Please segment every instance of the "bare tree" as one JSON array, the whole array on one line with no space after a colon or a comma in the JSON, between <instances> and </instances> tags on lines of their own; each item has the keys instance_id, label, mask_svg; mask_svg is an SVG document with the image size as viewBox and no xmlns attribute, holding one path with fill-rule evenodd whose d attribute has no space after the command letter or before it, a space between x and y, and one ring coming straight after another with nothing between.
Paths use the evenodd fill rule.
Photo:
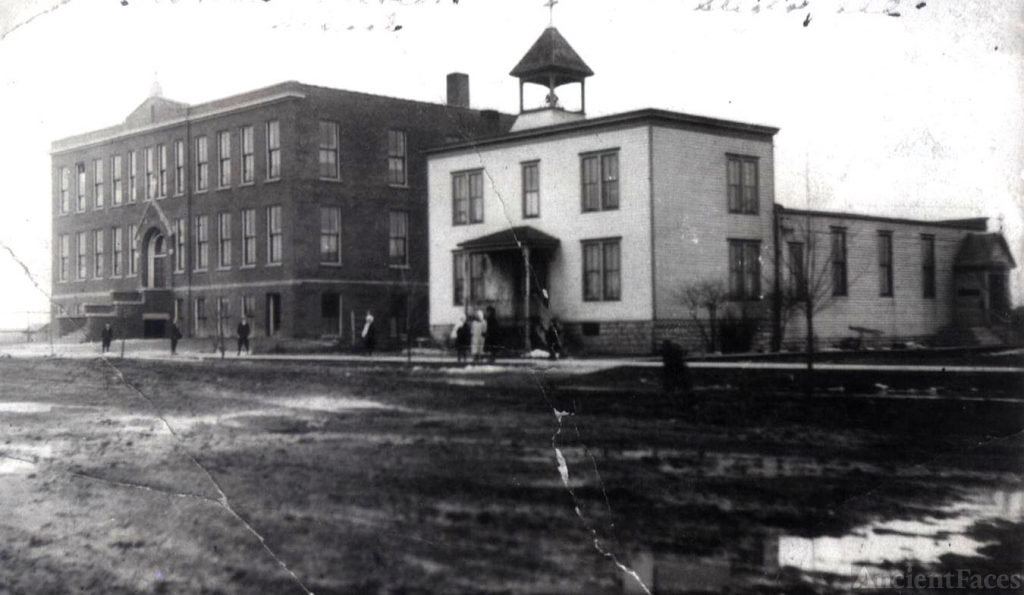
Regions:
<instances>
[{"instance_id":1,"label":"bare tree","mask_svg":"<svg viewBox=\"0 0 1024 595\"><path fill-rule=\"evenodd\" d=\"M677 294L680 303L687 308L690 317L698 328L707 351L714 352L717 346L717 329L718 312L729 299L728 289L724 281L714 278L709 278L690 283L679 290ZM707 314L706 320L701 316L706 310Z\"/></svg>"}]
</instances>

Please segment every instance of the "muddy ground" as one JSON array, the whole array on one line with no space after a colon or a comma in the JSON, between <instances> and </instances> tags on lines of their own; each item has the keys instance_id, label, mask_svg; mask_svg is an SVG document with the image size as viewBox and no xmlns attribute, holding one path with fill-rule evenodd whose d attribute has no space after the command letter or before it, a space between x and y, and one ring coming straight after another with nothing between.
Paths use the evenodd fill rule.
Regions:
<instances>
[{"instance_id":1,"label":"muddy ground","mask_svg":"<svg viewBox=\"0 0 1024 595\"><path fill-rule=\"evenodd\" d=\"M92 593L270 594L403 593L823 593L848 591L864 568L873 576L905 570L933 574L965 569L976 574L1019 574L1024 556L1024 405L974 394L922 399L823 393L810 398L797 391L703 388L691 399L667 399L653 390L657 378L628 372L574 377L497 370L406 370L397 367L284 365L250 361L192 362L0 359L0 594Z\"/></svg>"}]
</instances>

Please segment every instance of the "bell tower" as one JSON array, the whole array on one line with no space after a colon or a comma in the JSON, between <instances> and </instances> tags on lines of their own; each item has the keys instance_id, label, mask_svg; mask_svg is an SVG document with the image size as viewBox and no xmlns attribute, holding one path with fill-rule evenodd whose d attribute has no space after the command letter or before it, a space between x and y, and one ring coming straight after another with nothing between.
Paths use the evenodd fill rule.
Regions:
<instances>
[{"instance_id":1,"label":"bell tower","mask_svg":"<svg viewBox=\"0 0 1024 595\"><path fill-rule=\"evenodd\" d=\"M585 79L595 74L591 70L554 26L548 26L509 75L519 79L520 101L520 116L513 127L513 130L555 124L585 118ZM564 108L555 92L560 86L578 83L580 91L579 110L569 110ZM543 104L535 107L527 107L525 100L525 90L527 84L543 86L547 91Z\"/></svg>"}]
</instances>

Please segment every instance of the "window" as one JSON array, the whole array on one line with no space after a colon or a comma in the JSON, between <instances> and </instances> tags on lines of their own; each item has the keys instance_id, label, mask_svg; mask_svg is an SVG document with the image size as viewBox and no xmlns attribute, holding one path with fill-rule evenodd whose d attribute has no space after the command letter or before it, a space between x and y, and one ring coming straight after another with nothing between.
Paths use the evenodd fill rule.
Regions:
<instances>
[{"instance_id":1,"label":"window","mask_svg":"<svg viewBox=\"0 0 1024 595\"><path fill-rule=\"evenodd\" d=\"M207 318L206 307L206 300L202 297L197 297L195 300L194 314L195 312L195 328L196 334L201 335L205 333Z\"/></svg>"},{"instance_id":2,"label":"window","mask_svg":"<svg viewBox=\"0 0 1024 595\"><path fill-rule=\"evenodd\" d=\"M523 164L522 169L523 214L523 218L532 218L539 217L540 213L539 172L539 165L537 162Z\"/></svg>"},{"instance_id":3,"label":"window","mask_svg":"<svg viewBox=\"0 0 1024 595\"><path fill-rule=\"evenodd\" d=\"M320 263L325 264L341 264L340 242L341 238L341 209L337 207L320 207Z\"/></svg>"},{"instance_id":4,"label":"window","mask_svg":"<svg viewBox=\"0 0 1024 595\"><path fill-rule=\"evenodd\" d=\"M241 168L242 176L241 183L245 184L254 182L255 175L254 168L254 131L253 126L245 126L241 128L241 149L242 153Z\"/></svg>"},{"instance_id":5,"label":"window","mask_svg":"<svg viewBox=\"0 0 1024 595\"><path fill-rule=\"evenodd\" d=\"M153 147L147 147L145 150L145 168L146 192L145 199L150 200L156 196L157 187L156 168L156 153Z\"/></svg>"},{"instance_id":6,"label":"window","mask_svg":"<svg viewBox=\"0 0 1024 595\"><path fill-rule=\"evenodd\" d=\"M209 180L208 149L206 136L201 136L196 138L196 191L204 191L208 188Z\"/></svg>"},{"instance_id":7,"label":"window","mask_svg":"<svg viewBox=\"0 0 1024 595\"><path fill-rule=\"evenodd\" d=\"M789 242L788 249L789 264L788 268L789 276L789 296L792 298L800 299L806 296L806 291L804 253L804 244L800 242Z\"/></svg>"},{"instance_id":8,"label":"window","mask_svg":"<svg viewBox=\"0 0 1024 595\"><path fill-rule=\"evenodd\" d=\"M483 222L483 216L482 171L466 172L453 175L453 224L457 225L469 223L478 223Z\"/></svg>"},{"instance_id":9,"label":"window","mask_svg":"<svg viewBox=\"0 0 1024 595\"><path fill-rule=\"evenodd\" d=\"M60 236L60 266L59 275L60 281L65 282L69 280L70 254L70 236L65 234Z\"/></svg>"},{"instance_id":10,"label":"window","mask_svg":"<svg viewBox=\"0 0 1024 595\"><path fill-rule=\"evenodd\" d=\"M729 155L727 159L728 211L732 213L757 214L759 209L758 200L758 158Z\"/></svg>"},{"instance_id":11,"label":"window","mask_svg":"<svg viewBox=\"0 0 1024 595\"><path fill-rule=\"evenodd\" d=\"M245 318L254 318L255 314L255 296L246 294L241 297L241 315Z\"/></svg>"},{"instance_id":12,"label":"window","mask_svg":"<svg viewBox=\"0 0 1024 595\"><path fill-rule=\"evenodd\" d=\"M485 276L486 272L487 258L485 254L479 253L474 253L469 255L470 291L470 301L484 300L486 296Z\"/></svg>"},{"instance_id":13,"label":"window","mask_svg":"<svg viewBox=\"0 0 1024 595\"><path fill-rule=\"evenodd\" d=\"M892 297L894 293L893 282L893 266L892 257L893 255L892 232L883 231L878 233L878 255L879 277L879 295L882 297Z\"/></svg>"},{"instance_id":14,"label":"window","mask_svg":"<svg viewBox=\"0 0 1024 595\"><path fill-rule=\"evenodd\" d=\"M396 130L388 130L388 180L389 184L403 186L407 184L407 176L406 159L407 155L406 134L404 131Z\"/></svg>"},{"instance_id":15,"label":"window","mask_svg":"<svg viewBox=\"0 0 1024 595\"><path fill-rule=\"evenodd\" d=\"M320 121L319 126L319 168L321 178L334 179L339 179L338 150L338 125L333 122Z\"/></svg>"},{"instance_id":16,"label":"window","mask_svg":"<svg viewBox=\"0 0 1024 595\"><path fill-rule=\"evenodd\" d=\"M218 231L219 249L218 253L219 261L219 267L226 268L231 266L231 246L232 242L231 219L231 214L227 212L218 213Z\"/></svg>"},{"instance_id":17,"label":"window","mask_svg":"<svg viewBox=\"0 0 1024 595\"><path fill-rule=\"evenodd\" d=\"M195 227L194 231L195 239L195 270L206 270L209 264L208 251L209 251L208 240L208 218L205 214L195 217Z\"/></svg>"},{"instance_id":18,"label":"window","mask_svg":"<svg viewBox=\"0 0 1024 595\"><path fill-rule=\"evenodd\" d=\"M278 179L281 174L280 149L280 125L278 120L268 122L266 126L267 146L267 179Z\"/></svg>"},{"instance_id":19,"label":"window","mask_svg":"<svg viewBox=\"0 0 1024 595\"><path fill-rule=\"evenodd\" d=\"M463 252L453 252L453 305L464 305L465 301L465 280L466 254Z\"/></svg>"},{"instance_id":20,"label":"window","mask_svg":"<svg viewBox=\"0 0 1024 595\"><path fill-rule=\"evenodd\" d=\"M174 223L175 247L175 271L182 272L186 269L187 265L186 251L187 233L187 223L185 218L177 218Z\"/></svg>"},{"instance_id":21,"label":"window","mask_svg":"<svg viewBox=\"0 0 1024 595\"><path fill-rule=\"evenodd\" d=\"M921 235L922 261L922 296L925 298L936 298L935 252L935 239L934 235Z\"/></svg>"},{"instance_id":22,"label":"window","mask_svg":"<svg viewBox=\"0 0 1024 595\"><path fill-rule=\"evenodd\" d=\"M114 155L112 159L112 202L114 206L121 205L123 201L122 164L122 157L119 155Z\"/></svg>"},{"instance_id":23,"label":"window","mask_svg":"<svg viewBox=\"0 0 1024 595\"><path fill-rule=\"evenodd\" d=\"M218 146L218 183L221 188L229 187L231 182L231 158L230 154L231 148L231 138L229 132L224 131L217 134Z\"/></svg>"},{"instance_id":24,"label":"window","mask_svg":"<svg viewBox=\"0 0 1024 595\"><path fill-rule=\"evenodd\" d=\"M137 191L137 170L138 166L137 161L137 153L134 151L130 151L128 155L129 157L129 191L128 202L136 202L138 194Z\"/></svg>"},{"instance_id":25,"label":"window","mask_svg":"<svg viewBox=\"0 0 1024 595\"><path fill-rule=\"evenodd\" d=\"M136 225L131 225L128 227L129 241L129 250L128 273L129 276L137 275L139 258L138 241L137 233L138 229Z\"/></svg>"},{"instance_id":26,"label":"window","mask_svg":"<svg viewBox=\"0 0 1024 595\"><path fill-rule=\"evenodd\" d=\"M70 196L70 182L71 176L69 168L61 168L60 173L60 213L67 213L71 211Z\"/></svg>"},{"instance_id":27,"label":"window","mask_svg":"<svg viewBox=\"0 0 1024 595\"><path fill-rule=\"evenodd\" d=\"M182 318L184 310L184 298L176 298L174 301L173 322L179 322Z\"/></svg>"},{"instance_id":28,"label":"window","mask_svg":"<svg viewBox=\"0 0 1024 595\"><path fill-rule=\"evenodd\" d=\"M242 266L254 266L256 263L256 213L255 209L242 209L243 256Z\"/></svg>"},{"instance_id":29,"label":"window","mask_svg":"<svg viewBox=\"0 0 1024 595\"><path fill-rule=\"evenodd\" d=\"M112 276L121 276L123 272L123 266L122 262L123 256L123 228L119 227L111 227L112 245Z\"/></svg>"},{"instance_id":30,"label":"window","mask_svg":"<svg viewBox=\"0 0 1024 595\"><path fill-rule=\"evenodd\" d=\"M269 263L273 264L282 262L282 233L281 210L281 206L269 206L267 210L268 248L267 258Z\"/></svg>"},{"instance_id":31,"label":"window","mask_svg":"<svg viewBox=\"0 0 1024 595\"><path fill-rule=\"evenodd\" d=\"M613 301L621 299L620 248L620 241L616 239L594 241L586 241L582 243L583 254L584 300L589 301Z\"/></svg>"},{"instance_id":32,"label":"window","mask_svg":"<svg viewBox=\"0 0 1024 595\"><path fill-rule=\"evenodd\" d=\"M729 288L731 300L755 300L760 299L760 241L729 240Z\"/></svg>"},{"instance_id":33,"label":"window","mask_svg":"<svg viewBox=\"0 0 1024 595\"><path fill-rule=\"evenodd\" d=\"M848 291L847 282L847 259L846 228L832 227L831 233L832 286L834 296L846 296Z\"/></svg>"},{"instance_id":34,"label":"window","mask_svg":"<svg viewBox=\"0 0 1024 595\"><path fill-rule=\"evenodd\" d=\"M94 278L102 278L104 273L105 250L104 241L104 231L101 229L94 232Z\"/></svg>"},{"instance_id":35,"label":"window","mask_svg":"<svg viewBox=\"0 0 1024 595\"><path fill-rule=\"evenodd\" d=\"M84 232L77 232L77 277L80 281L87 277L87 234Z\"/></svg>"},{"instance_id":36,"label":"window","mask_svg":"<svg viewBox=\"0 0 1024 595\"><path fill-rule=\"evenodd\" d=\"M389 215L389 261L392 266L406 266L408 263L408 213L404 211L391 211Z\"/></svg>"},{"instance_id":37,"label":"window","mask_svg":"<svg viewBox=\"0 0 1024 595\"><path fill-rule=\"evenodd\" d=\"M227 326L230 315L230 299L226 297L219 297L217 305L218 331L218 335L224 335L229 332Z\"/></svg>"},{"instance_id":38,"label":"window","mask_svg":"<svg viewBox=\"0 0 1024 595\"><path fill-rule=\"evenodd\" d=\"M93 164L94 166L93 180L94 192L94 208L98 209L102 209L105 203L104 182L105 175L104 168L104 161L101 159L96 159Z\"/></svg>"},{"instance_id":39,"label":"window","mask_svg":"<svg viewBox=\"0 0 1024 595\"><path fill-rule=\"evenodd\" d=\"M86 196L86 168L84 164L77 164L77 186L76 190L77 194L77 200L76 207L79 212L85 211L87 207Z\"/></svg>"},{"instance_id":40,"label":"window","mask_svg":"<svg viewBox=\"0 0 1024 595\"><path fill-rule=\"evenodd\" d=\"M184 141L178 140L174 143L175 159L175 191L176 195L182 195L185 190L185 183L186 159Z\"/></svg>"},{"instance_id":41,"label":"window","mask_svg":"<svg viewBox=\"0 0 1024 595\"><path fill-rule=\"evenodd\" d=\"M162 198L168 196L168 169L169 165L168 160L168 151L166 146L162 144L157 148L159 162L158 197Z\"/></svg>"},{"instance_id":42,"label":"window","mask_svg":"<svg viewBox=\"0 0 1024 595\"><path fill-rule=\"evenodd\" d=\"M617 209L619 205L619 191L618 152L583 156L581 160L582 192L583 212L592 211Z\"/></svg>"}]
</instances>

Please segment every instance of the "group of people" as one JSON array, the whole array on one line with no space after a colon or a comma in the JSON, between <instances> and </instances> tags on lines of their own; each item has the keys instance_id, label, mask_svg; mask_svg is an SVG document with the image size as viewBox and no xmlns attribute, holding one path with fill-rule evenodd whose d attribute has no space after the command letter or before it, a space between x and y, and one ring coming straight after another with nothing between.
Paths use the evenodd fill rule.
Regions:
<instances>
[{"instance_id":1,"label":"group of people","mask_svg":"<svg viewBox=\"0 0 1024 595\"><path fill-rule=\"evenodd\" d=\"M494 362L500 349L501 331L494 307L488 307L486 314L482 311L478 310L472 319L467 321L466 316L461 316L459 321L452 330L451 337L456 349L457 361L462 362L468 361L468 356L472 356L474 362L478 362L487 357L490 362Z\"/></svg>"},{"instance_id":2,"label":"group of people","mask_svg":"<svg viewBox=\"0 0 1024 595\"><path fill-rule=\"evenodd\" d=\"M248 354L250 351L250 345L249 338L251 334L251 326L247 318L242 318L239 323L236 329L237 343L237 354L240 356L243 350ZM169 333L171 351L171 355L176 355L179 341L183 338L183 334L176 319L172 321ZM107 322L101 332L101 345L103 355L108 353L113 340L114 335L113 326Z\"/></svg>"}]
</instances>

